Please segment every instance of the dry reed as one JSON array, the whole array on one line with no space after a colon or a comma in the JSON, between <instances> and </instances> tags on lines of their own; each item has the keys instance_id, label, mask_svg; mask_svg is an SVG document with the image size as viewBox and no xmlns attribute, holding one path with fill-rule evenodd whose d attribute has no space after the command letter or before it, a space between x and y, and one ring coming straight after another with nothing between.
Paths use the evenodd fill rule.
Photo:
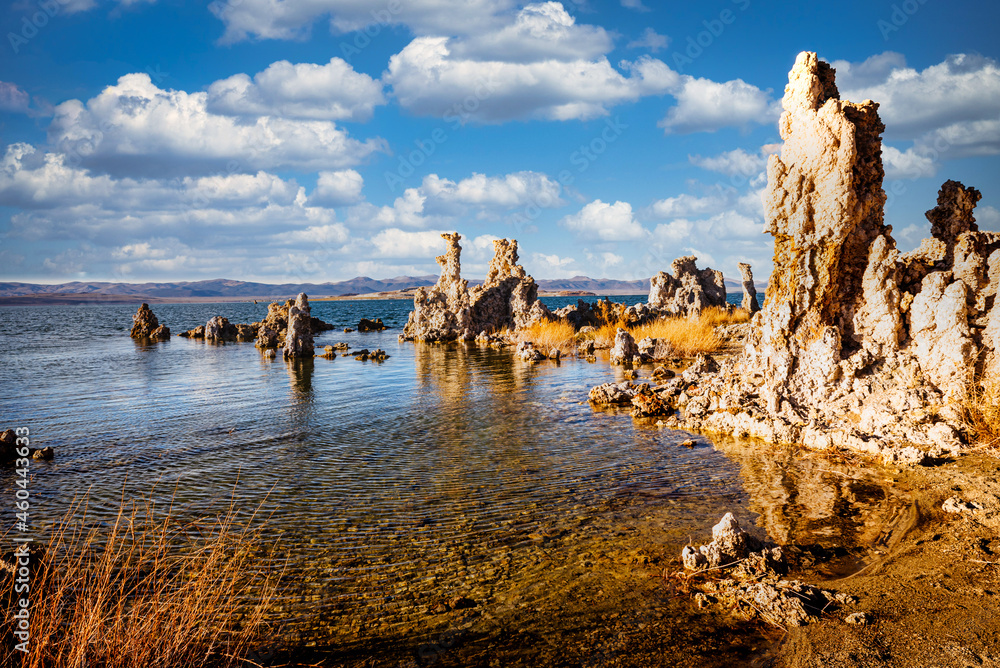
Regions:
<instances>
[{"instance_id":1,"label":"dry reed","mask_svg":"<svg viewBox=\"0 0 1000 668\"><path fill-rule=\"evenodd\" d=\"M628 330L637 341L647 337L669 340L679 357L691 357L699 353L710 353L718 351L724 343L714 332L715 326L748 322L750 313L742 309L728 310L716 307L710 307L697 316L687 317L664 317L642 325L631 327L621 322L602 326L595 331L594 338L596 347L612 347L618 327Z\"/></svg>"},{"instance_id":2,"label":"dry reed","mask_svg":"<svg viewBox=\"0 0 1000 668\"><path fill-rule=\"evenodd\" d=\"M31 578L30 653L11 652L6 659L16 658L19 666L34 668L88 667L131 668L158 666L221 666L248 665L242 658L267 637L266 612L272 606L283 571L262 540L260 528L252 528L257 513L241 524L234 502L224 514L183 523L168 512L158 515L152 502L130 503L123 498L116 519L103 525L90 516L85 502L75 501L53 530ZM11 627L4 634L11 638Z\"/></svg>"},{"instance_id":3,"label":"dry reed","mask_svg":"<svg viewBox=\"0 0 1000 668\"><path fill-rule=\"evenodd\" d=\"M971 383L964 406L964 417L976 444L982 447L993 448L1000 448L1000 373L995 366L994 370L990 372L978 382Z\"/></svg>"},{"instance_id":4,"label":"dry reed","mask_svg":"<svg viewBox=\"0 0 1000 668\"><path fill-rule=\"evenodd\" d=\"M517 339L521 341L529 341L533 343L535 348L548 354L555 349L559 349L564 355L574 349L576 338L576 333L574 327L566 321L559 320L548 322L539 322L517 332Z\"/></svg>"}]
</instances>

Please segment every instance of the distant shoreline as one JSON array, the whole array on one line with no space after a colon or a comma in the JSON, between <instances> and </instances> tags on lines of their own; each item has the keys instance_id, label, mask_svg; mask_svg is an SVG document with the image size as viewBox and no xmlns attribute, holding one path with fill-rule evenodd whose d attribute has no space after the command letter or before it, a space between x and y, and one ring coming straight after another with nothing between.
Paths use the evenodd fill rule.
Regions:
<instances>
[{"instance_id":1,"label":"distant shoreline","mask_svg":"<svg viewBox=\"0 0 1000 668\"><path fill-rule=\"evenodd\" d=\"M112 305L136 305L144 302L150 304L199 304L222 303L268 303L296 297L295 295L279 296L233 297L220 296L198 297L157 297L137 295L78 293L37 294L18 296L0 296L0 306L61 305L76 305L97 303ZM329 301L412 300L415 288L401 291L335 296L310 296L310 301L317 302ZM568 297L597 298L607 296L622 296L621 292L611 291L592 292L588 291L539 291L538 296L543 298L556 297ZM742 294L740 290L726 294Z\"/></svg>"}]
</instances>

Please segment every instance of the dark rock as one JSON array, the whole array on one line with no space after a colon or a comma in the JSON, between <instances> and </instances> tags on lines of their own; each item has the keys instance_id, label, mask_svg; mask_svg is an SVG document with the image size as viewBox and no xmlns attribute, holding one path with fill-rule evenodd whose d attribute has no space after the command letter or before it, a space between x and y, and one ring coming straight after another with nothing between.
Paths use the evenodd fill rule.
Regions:
<instances>
[{"instance_id":1,"label":"dark rock","mask_svg":"<svg viewBox=\"0 0 1000 668\"><path fill-rule=\"evenodd\" d=\"M149 307L147 303L142 303L133 317L133 324L130 334L132 338L141 339L164 340L169 339L170 333L169 328L160 325L156 316Z\"/></svg>"},{"instance_id":2,"label":"dark rock","mask_svg":"<svg viewBox=\"0 0 1000 668\"><path fill-rule=\"evenodd\" d=\"M373 320L362 318L357 327L357 332L382 331L389 328L383 324L382 318L377 318Z\"/></svg>"},{"instance_id":3,"label":"dark rock","mask_svg":"<svg viewBox=\"0 0 1000 668\"><path fill-rule=\"evenodd\" d=\"M186 331L179 334L180 337L199 339L204 338L205 332L205 326L203 325Z\"/></svg>"}]
</instances>

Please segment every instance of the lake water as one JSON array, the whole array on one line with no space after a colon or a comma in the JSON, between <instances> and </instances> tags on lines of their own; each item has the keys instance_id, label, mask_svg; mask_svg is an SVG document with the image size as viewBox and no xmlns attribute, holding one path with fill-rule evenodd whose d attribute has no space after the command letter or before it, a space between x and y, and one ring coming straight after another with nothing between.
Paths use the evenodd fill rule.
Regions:
<instances>
[{"instance_id":1,"label":"lake water","mask_svg":"<svg viewBox=\"0 0 1000 668\"><path fill-rule=\"evenodd\" d=\"M676 569L679 551L689 538L708 540L711 526L728 510L763 537L758 521L780 540L871 548L901 505L878 480L810 456L695 438L695 448L679 446L691 434L658 429L621 411L594 410L585 399L591 386L619 378L605 358L529 364L514 360L509 352L462 345L399 344L396 338L413 304L408 301L314 301L312 314L338 327L315 338L318 347L345 340L353 349L382 347L392 356L380 365L344 357L288 362L263 358L251 343L214 345L175 336L220 314L237 323L261 320L267 304L153 304L153 311L176 334L167 343L137 344L128 335L135 306L88 305L0 307L0 384L4 389L1 428L30 427L35 446L53 446L55 461L32 463L32 519L39 533L61 516L73 498L88 493L94 519L112 519L122 496L173 499L181 517L215 513L233 497L248 512L260 507L267 516L266 536L281 543L290 565L275 617L284 621L278 642L315 649L330 665L673 665L741 665L768 644L755 633L722 631L714 617L696 614L657 577L665 568ZM379 333L343 333L361 318L381 317L392 329ZM0 499L14 499L14 475L0 471ZM11 527L14 504L0 501L0 519ZM470 600L470 607L447 605L458 596ZM576 300L545 299L553 308Z\"/></svg>"}]
</instances>

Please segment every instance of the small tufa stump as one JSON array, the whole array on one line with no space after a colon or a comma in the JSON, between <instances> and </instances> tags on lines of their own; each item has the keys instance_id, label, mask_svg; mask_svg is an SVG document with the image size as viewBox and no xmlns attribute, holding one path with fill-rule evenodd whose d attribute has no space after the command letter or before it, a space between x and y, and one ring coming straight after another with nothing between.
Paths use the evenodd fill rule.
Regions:
<instances>
[{"instance_id":1,"label":"small tufa stump","mask_svg":"<svg viewBox=\"0 0 1000 668\"><path fill-rule=\"evenodd\" d=\"M135 339L166 340L170 338L170 331L168 327L160 325L157 318L147 303L142 303L133 317L133 327L132 325L130 336Z\"/></svg>"}]
</instances>

